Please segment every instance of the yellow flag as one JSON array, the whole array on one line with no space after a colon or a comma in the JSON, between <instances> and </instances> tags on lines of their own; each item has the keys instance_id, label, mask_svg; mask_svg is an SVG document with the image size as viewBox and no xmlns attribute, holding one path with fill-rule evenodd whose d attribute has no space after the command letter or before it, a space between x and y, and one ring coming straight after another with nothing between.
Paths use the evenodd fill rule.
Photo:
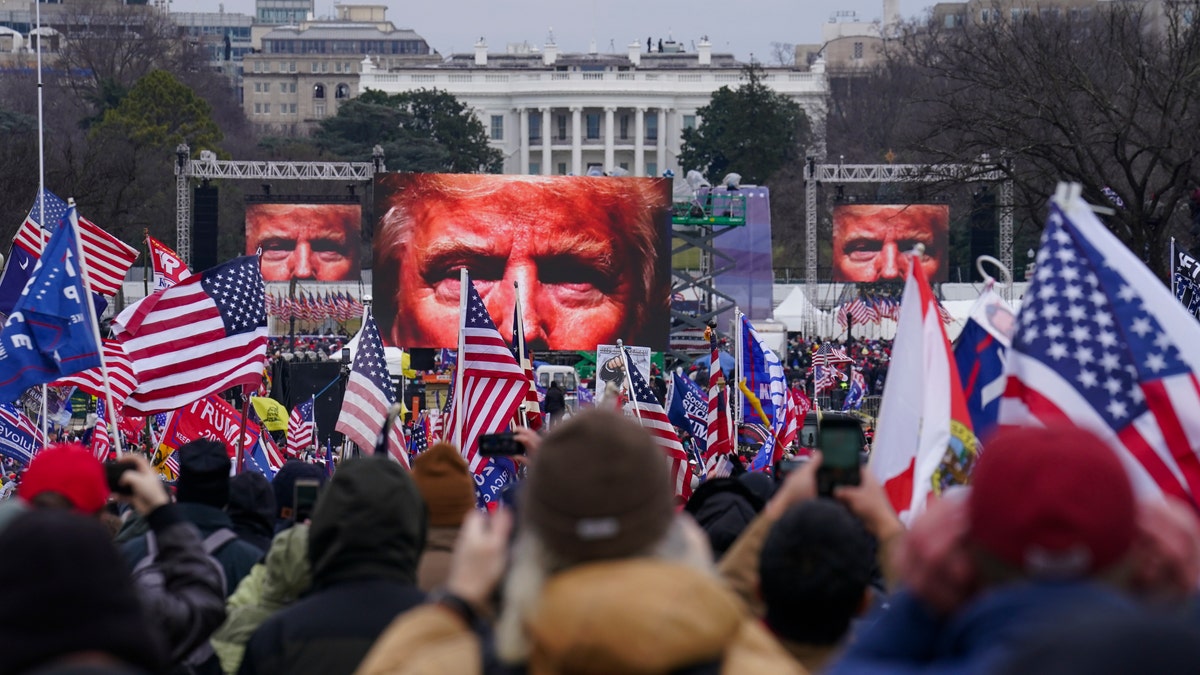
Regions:
<instances>
[{"instance_id":1,"label":"yellow flag","mask_svg":"<svg viewBox=\"0 0 1200 675\"><path fill-rule=\"evenodd\" d=\"M287 429L288 411L282 404L270 398L264 397L251 397L251 403L262 424L270 431L283 431Z\"/></svg>"},{"instance_id":2,"label":"yellow flag","mask_svg":"<svg viewBox=\"0 0 1200 675\"><path fill-rule=\"evenodd\" d=\"M158 447L151 461L152 468L153 468L168 481L175 481L179 477L166 461L175 451L176 449L165 444Z\"/></svg>"}]
</instances>

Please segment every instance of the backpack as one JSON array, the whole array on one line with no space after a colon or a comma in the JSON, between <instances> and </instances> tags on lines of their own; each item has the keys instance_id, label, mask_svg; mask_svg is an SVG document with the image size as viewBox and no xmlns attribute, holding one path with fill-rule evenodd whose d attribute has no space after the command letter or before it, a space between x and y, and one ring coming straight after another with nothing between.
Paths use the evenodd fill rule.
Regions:
<instances>
[{"instance_id":1,"label":"backpack","mask_svg":"<svg viewBox=\"0 0 1200 675\"><path fill-rule=\"evenodd\" d=\"M147 555L137 562L131 574L135 587L161 593L165 585L165 577L157 561L158 551L156 540L153 532L146 532ZM205 538L202 543L208 563L220 577L223 594L228 595L227 582L222 564L215 558L215 554L227 544L236 539L238 535L228 528L220 528ZM175 664L174 672L196 672L200 670L207 670L206 666L216 655L208 639L197 645ZM175 646L171 645L171 651L175 652Z\"/></svg>"}]
</instances>

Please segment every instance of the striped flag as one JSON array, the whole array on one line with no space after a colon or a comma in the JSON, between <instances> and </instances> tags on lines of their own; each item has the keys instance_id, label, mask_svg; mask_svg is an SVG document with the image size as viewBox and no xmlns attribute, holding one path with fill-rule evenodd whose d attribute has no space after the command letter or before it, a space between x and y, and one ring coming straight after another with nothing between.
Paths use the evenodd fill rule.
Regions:
<instances>
[{"instance_id":1,"label":"striped flag","mask_svg":"<svg viewBox=\"0 0 1200 675\"><path fill-rule=\"evenodd\" d=\"M416 455L426 451L429 447L428 432L427 428L428 418L423 412L419 417L413 427L409 442L409 450L411 454Z\"/></svg>"},{"instance_id":2,"label":"striped flag","mask_svg":"<svg viewBox=\"0 0 1200 675\"><path fill-rule=\"evenodd\" d=\"M103 399L97 400L96 417L96 422L92 432L91 443L91 450L96 458L102 462L108 460L112 447L111 439L109 435L105 411L106 407Z\"/></svg>"},{"instance_id":3,"label":"striped flag","mask_svg":"<svg viewBox=\"0 0 1200 675\"><path fill-rule=\"evenodd\" d=\"M625 368L633 394L632 402L641 425L653 436L656 442L663 450L668 461L674 494L685 501L691 494L690 468L688 456L681 443L675 430L661 404L638 369L632 365L632 359L627 346L621 349L625 364ZM719 358L715 360L719 369Z\"/></svg>"},{"instance_id":4,"label":"striped flag","mask_svg":"<svg viewBox=\"0 0 1200 675\"><path fill-rule=\"evenodd\" d=\"M477 452L479 435L503 431L513 419L528 390L528 382L525 372L513 357L465 270L461 274L465 297L460 306L459 377L463 378L454 405L456 409L446 424L446 436L459 446L473 473L479 474L489 462Z\"/></svg>"},{"instance_id":5,"label":"striped flag","mask_svg":"<svg viewBox=\"0 0 1200 675\"><path fill-rule=\"evenodd\" d=\"M294 407L289 417L286 434L287 440L286 449L289 456L300 457L304 450L312 446L315 433L315 427L313 418L314 398L310 396L310 399Z\"/></svg>"},{"instance_id":6,"label":"striped flag","mask_svg":"<svg viewBox=\"0 0 1200 675\"><path fill-rule=\"evenodd\" d=\"M137 249L121 241L81 216L79 222L82 244L87 261L87 268L91 290L104 296L113 296L121 287L122 281L138 255ZM68 207L64 200L45 190L46 214L45 220L49 227L38 223L39 204L36 200L28 216L19 229L14 240L14 246L19 246L35 257L41 256L45 231L53 231L64 216Z\"/></svg>"},{"instance_id":7,"label":"striped flag","mask_svg":"<svg viewBox=\"0 0 1200 675\"><path fill-rule=\"evenodd\" d=\"M706 472L715 471L719 458L733 452L733 444L731 440L727 400L728 396L722 394L720 384L724 378L720 363L719 352L716 331L710 328L707 329L711 350L711 355L709 367L706 442L703 458Z\"/></svg>"},{"instance_id":8,"label":"striped flag","mask_svg":"<svg viewBox=\"0 0 1200 675\"><path fill-rule=\"evenodd\" d=\"M267 344L267 322L264 285L257 256L244 256L206 270L177 285L157 292L142 301L125 323L114 322L118 340L122 341L138 381L137 389L126 399L125 408L131 414L144 414L176 409L211 394L237 386L257 387L261 379Z\"/></svg>"},{"instance_id":9,"label":"striped flag","mask_svg":"<svg viewBox=\"0 0 1200 675\"><path fill-rule=\"evenodd\" d=\"M389 409L397 402L395 388L386 364L383 347L376 322L368 307L358 338L358 346L351 369L335 431L343 434L361 449L370 452L374 447L388 415ZM391 424L388 430L387 447L388 455L409 469L409 460L402 433L398 424Z\"/></svg>"},{"instance_id":10,"label":"striped flag","mask_svg":"<svg viewBox=\"0 0 1200 675\"><path fill-rule=\"evenodd\" d=\"M530 355L524 337L520 297L519 293L514 306L513 337L513 351L517 361L521 366L528 382L524 400L524 426L537 430L541 428L543 423L540 401Z\"/></svg>"},{"instance_id":11,"label":"striped flag","mask_svg":"<svg viewBox=\"0 0 1200 675\"><path fill-rule=\"evenodd\" d=\"M105 339L103 343L103 357L107 365L109 377L108 382L111 388L114 406L119 410L123 408L125 401L137 387L137 379L130 361L121 342L113 339ZM94 367L56 380L51 386L74 386L87 393L104 398L104 380L100 367Z\"/></svg>"},{"instance_id":12,"label":"striped flag","mask_svg":"<svg viewBox=\"0 0 1200 675\"><path fill-rule=\"evenodd\" d=\"M27 465L42 446L42 435L37 426L15 405L7 403L0 403L0 455Z\"/></svg>"}]
</instances>

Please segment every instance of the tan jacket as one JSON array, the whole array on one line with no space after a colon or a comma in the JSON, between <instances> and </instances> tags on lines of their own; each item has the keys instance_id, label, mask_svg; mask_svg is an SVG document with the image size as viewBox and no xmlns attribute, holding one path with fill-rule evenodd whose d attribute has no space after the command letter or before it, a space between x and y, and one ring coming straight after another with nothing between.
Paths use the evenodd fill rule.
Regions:
<instances>
[{"instance_id":1,"label":"tan jacket","mask_svg":"<svg viewBox=\"0 0 1200 675\"><path fill-rule=\"evenodd\" d=\"M598 673L656 675L699 663L721 661L723 673L772 675L801 674L806 672L746 611L738 599L711 576L677 564L643 559L588 564L559 574L547 583L540 602L526 623L533 650L526 666L530 675L568 675L574 673ZM448 610L429 605L402 615L388 628L359 667L358 674L399 673L407 675L442 673L476 674L481 671L480 643L475 634Z\"/></svg>"},{"instance_id":2,"label":"tan jacket","mask_svg":"<svg viewBox=\"0 0 1200 675\"><path fill-rule=\"evenodd\" d=\"M459 527L431 527L428 532L425 545L418 564L417 573L417 585L423 592L430 592L444 586L449 573L449 568L452 556L453 547L459 531Z\"/></svg>"}]
</instances>

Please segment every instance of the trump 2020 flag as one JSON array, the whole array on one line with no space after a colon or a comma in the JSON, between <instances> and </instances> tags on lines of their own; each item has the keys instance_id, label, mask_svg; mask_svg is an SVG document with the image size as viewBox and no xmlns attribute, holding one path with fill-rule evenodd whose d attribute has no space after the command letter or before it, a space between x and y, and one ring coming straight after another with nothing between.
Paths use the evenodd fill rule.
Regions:
<instances>
[{"instance_id":1,"label":"trump 2020 flag","mask_svg":"<svg viewBox=\"0 0 1200 675\"><path fill-rule=\"evenodd\" d=\"M0 455L27 465L41 447L40 432L30 419L15 406L9 403L0 403Z\"/></svg>"},{"instance_id":2,"label":"trump 2020 flag","mask_svg":"<svg viewBox=\"0 0 1200 675\"><path fill-rule=\"evenodd\" d=\"M159 290L176 285L189 278L191 273L176 252L152 236L146 235L147 243L153 266L153 289Z\"/></svg>"},{"instance_id":3,"label":"trump 2020 flag","mask_svg":"<svg viewBox=\"0 0 1200 675\"><path fill-rule=\"evenodd\" d=\"M1034 281L1025 293L1007 366L1008 377L999 412L1000 424L1030 425L1072 424L1095 431L1120 455L1139 493L1168 493L1195 505L1200 491L1200 385L1195 374L1200 367L1200 325L1133 253L1102 225L1085 201L1066 186L1059 186L1041 242Z\"/></svg>"},{"instance_id":4,"label":"trump 2020 flag","mask_svg":"<svg viewBox=\"0 0 1200 675\"><path fill-rule=\"evenodd\" d=\"M1001 396L1005 385L1005 361L1015 325L1015 316L1010 306L988 285L973 306L968 319L954 347L954 354L969 413L977 437L985 439L996 426Z\"/></svg>"},{"instance_id":5,"label":"trump 2020 flag","mask_svg":"<svg viewBox=\"0 0 1200 675\"><path fill-rule=\"evenodd\" d=\"M890 365L882 398L870 468L883 486L896 512L907 522L924 510L927 500L948 487L967 483L978 454L978 449L956 367L934 295L921 266L913 264L910 268L903 294Z\"/></svg>"},{"instance_id":6,"label":"trump 2020 flag","mask_svg":"<svg viewBox=\"0 0 1200 675\"><path fill-rule=\"evenodd\" d=\"M707 397L699 385L686 377L677 369L674 375L669 397L668 418L673 425L688 432L696 446L702 451L707 447L707 414L708 404Z\"/></svg>"},{"instance_id":7,"label":"trump 2020 flag","mask_svg":"<svg viewBox=\"0 0 1200 675\"><path fill-rule=\"evenodd\" d=\"M84 303L86 295L78 261L74 227L66 224L56 229L0 333L0 402L14 402L24 390L100 364L100 349L95 326ZM76 218L74 208L67 215L73 222Z\"/></svg>"}]
</instances>

